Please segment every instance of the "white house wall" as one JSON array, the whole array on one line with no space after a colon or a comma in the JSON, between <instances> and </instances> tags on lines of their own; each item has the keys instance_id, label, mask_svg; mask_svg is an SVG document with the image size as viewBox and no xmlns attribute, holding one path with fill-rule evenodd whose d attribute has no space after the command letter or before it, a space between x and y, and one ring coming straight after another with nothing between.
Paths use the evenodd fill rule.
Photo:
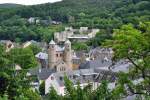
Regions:
<instances>
[{"instance_id":1,"label":"white house wall","mask_svg":"<svg viewBox=\"0 0 150 100\"><path fill-rule=\"evenodd\" d=\"M45 94L49 93L50 88L52 85L57 92L58 94L59 92L60 87L55 78L52 74L50 77L49 75L49 78L45 80ZM54 77L53 81L52 79L51 81L51 77Z\"/></svg>"}]
</instances>

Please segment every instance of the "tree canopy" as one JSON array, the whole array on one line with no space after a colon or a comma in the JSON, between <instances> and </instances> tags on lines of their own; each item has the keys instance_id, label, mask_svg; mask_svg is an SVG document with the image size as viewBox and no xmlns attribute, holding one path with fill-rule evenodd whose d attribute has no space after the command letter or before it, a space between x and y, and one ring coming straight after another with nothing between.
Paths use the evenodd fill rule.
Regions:
<instances>
[{"instance_id":1,"label":"tree canopy","mask_svg":"<svg viewBox=\"0 0 150 100\"><path fill-rule=\"evenodd\" d=\"M2 99L7 100L7 99L16 100L42 100L39 98L41 98L38 93L33 91L31 88L31 81L27 76L27 72L29 69L30 68L36 67L37 65L36 59L34 57L32 50L31 50L27 48L26 49L18 48L13 49L9 52L5 52L5 48L4 47L0 45L0 67L1 65L0 70L1 70L0 75L0 99L2 96ZM22 68L18 70L16 68L16 65L18 65Z\"/></svg>"},{"instance_id":2,"label":"tree canopy","mask_svg":"<svg viewBox=\"0 0 150 100\"><path fill-rule=\"evenodd\" d=\"M59 31L51 25L46 26L42 24L29 24L27 20L31 17L37 18L40 20L48 20L53 21L51 20L59 21L63 22L63 27L64 25L71 26L77 28L85 26L91 28L95 28L104 29L107 31L112 31L112 29L118 28L122 25L127 23L131 23L135 25L135 26L140 22L142 22L150 20L150 7L149 9L150 1L148 0L63 0L62 2L50 3L38 5L28 6L24 6L12 8L0 8L0 39L9 39L15 41L24 41L33 39L34 40L41 41L43 40L48 42L49 40L53 38L53 33L57 31ZM57 27L62 28L57 25L55 26Z\"/></svg>"},{"instance_id":3,"label":"tree canopy","mask_svg":"<svg viewBox=\"0 0 150 100\"><path fill-rule=\"evenodd\" d=\"M150 33L149 29L150 27L150 23L148 22L144 22L146 23L140 23L136 29L132 24L124 25L119 29L115 29L114 31L113 38L112 40L107 41L105 45L112 47L115 53L114 54L114 61L118 61L120 59L125 59L129 60L132 64L132 68L130 69L129 73L121 73L118 81L118 85L117 87L121 89L121 88L124 89L124 95L129 95L126 93L131 92L131 94L140 94L140 96L146 96L144 97L150 96L149 88L150 80L149 72L150 70L150 48L150 43L149 39L150 37ZM133 84L132 80L136 80L140 82L137 84ZM125 85L129 88L127 91ZM143 81L141 82L138 80L142 79Z\"/></svg>"}]
</instances>

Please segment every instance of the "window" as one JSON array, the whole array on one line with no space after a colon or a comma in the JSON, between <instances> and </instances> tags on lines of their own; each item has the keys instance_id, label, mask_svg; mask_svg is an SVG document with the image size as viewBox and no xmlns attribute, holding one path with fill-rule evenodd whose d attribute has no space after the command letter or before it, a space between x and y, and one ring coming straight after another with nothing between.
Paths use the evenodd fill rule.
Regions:
<instances>
[{"instance_id":1,"label":"window","mask_svg":"<svg viewBox=\"0 0 150 100\"><path fill-rule=\"evenodd\" d=\"M95 75L94 73L93 78L96 78L96 74Z\"/></svg>"},{"instance_id":2,"label":"window","mask_svg":"<svg viewBox=\"0 0 150 100\"><path fill-rule=\"evenodd\" d=\"M86 78L84 74L83 77L84 80Z\"/></svg>"},{"instance_id":3,"label":"window","mask_svg":"<svg viewBox=\"0 0 150 100\"><path fill-rule=\"evenodd\" d=\"M63 67L61 67L61 71L63 71Z\"/></svg>"},{"instance_id":4,"label":"window","mask_svg":"<svg viewBox=\"0 0 150 100\"><path fill-rule=\"evenodd\" d=\"M54 70L56 71L57 70L57 66L54 66Z\"/></svg>"},{"instance_id":5,"label":"window","mask_svg":"<svg viewBox=\"0 0 150 100\"><path fill-rule=\"evenodd\" d=\"M62 70L61 66L59 70L62 71Z\"/></svg>"},{"instance_id":6,"label":"window","mask_svg":"<svg viewBox=\"0 0 150 100\"><path fill-rule=\"evenodd\" d=\"M76 77L77 76L73 75L73 79L76 79Z\"/></svg>"},{"instance_id":7,"label":"window","mask_svg":"<svg viewBox=\"0 0 150 100\"><path fill-rule=\"evenodd\" d=\"M54 48L54 45L52 45L52 48Z\"/></svg>"},{"instance_id":8,"label":"window","mask_svg":"<svg viewBox=\"0 0 150 100\"><path fill-rule=\"evenodd\" d=\"M65 71L65 68L63 67L59 68L62 70L60 71Z\"/></svg>"},{"instance_id":9,"label":"window","mask_svg":"<svg viewBox=\"0 0 150 100\"><path fill-rule=\"evenodd\" d=\"M58 57L58 54L56 54L56 57Z\"/></svg>"},{"instance_id":10,"label":"window","mask_svg":"<svg viewBox=\"0 0 150 100\"><path fill-rule=\"evenodd\" d=\"M71 74L69 77L70 78L72 78Z\"/></svg>"},{"instance_id":11,"label":"window","mask_svg":"<svg viewBox=\"0 0 150 100\"><path fill-rule=\"evenodd\" d=\"M9 44L8 47L9 48L13 45L11 44Z\"/></svg>"},{"instance_id":12,"label":"window","mask_svg":"<svg viewBox=\"0 0 150 100\"><path fill-rule=\"evenodd\" d=\"M54 80L54 77L51 77L51 80Z\"/></svg>"},{"instance_id":13,"label":"window","mask_svg":"<svg viewBox=\"0 0 150 100\"><path fill-rule=\"evenodd\" d=\"M62 82L63 79L64 78L60 76L59 78Z\"/></svg>"}]
</instances>

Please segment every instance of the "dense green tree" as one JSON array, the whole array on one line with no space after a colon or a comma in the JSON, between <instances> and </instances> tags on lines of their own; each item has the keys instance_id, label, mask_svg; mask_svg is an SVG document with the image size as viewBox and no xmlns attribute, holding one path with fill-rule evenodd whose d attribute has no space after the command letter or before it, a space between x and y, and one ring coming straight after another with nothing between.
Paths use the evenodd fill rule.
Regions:
<instances>
[{"instance_id":1,"label":"dense green tree","mask_svg":"<svg viewBox=\"0 0 150 100\"><path fill-rule=\"evenodd\" d=\"M0 100L8 100L8 98L5 94L2 98L0 95Z\"/></svg>"},{"instance_id":2,"label":"dense green tree","mask_svg":"<svg viewBox=\"0 0 150 100\"><path fill-rule=\"evenodd\" d=\"M5 93L7 90L7 88L9 84L9 76L5 73L0 73L0 95L6 94Z\"/></svg>"},{"instance_id":3,"label":"dense green tree","mask_svg":"<svg viewBox=\"0 0 150 100\"><path fill-rule=\"evenodd\" d=\"M108 83L106 81L102 81L101 86L98 87L95 93L96 94L92 94L94 95L93 98L95 100L111 100L112 99L110 90L108 88Z\"/></svg>"},{"instance_id":4,"label":"dense green tree","mask_svg":"<svg viewBox=\"0 0 150 100\"><path fill-rule=\"evenodd\" d=\"M59 96L54 88L55 87L51 87L50 89L50 93L48 95L48 100L61 100L60 96Z\"/></svg>"},{"instance_id":5,"label":"dense green tree","mask_svg":"<svg viewBox=\"0 0 150 100\"><path fill-rule=\"evenodd\" d=\"M39 94L37 94L39 93L30 89L28 89L22 92L24 92L23 95L24 93L24 98L29 98L26 100L41 100L41 98ZM18 100L19 100L19 99L18 98Z\"/></svg>"},{"instance_id":6,"label":"dense green tree","mask_svg":"<svg viewBox=\"0 0 150 100\"><path fill-rule=\"evenodd\" d=\"M87 44L79 42L74 43L72 44L72 48L75 50L79 50L77 51L82 50L88 50L88 48L89 48Z\"/></svg>"},{"instance_id":7,"label":"dense green tree","mask_svg":"<svg viewBox=\"0 0 150 100\"><path fill-rule=\"evenodd\" d=\"M118 85L116 89L116 90L121 89L122 89L122 96L125 95L127 95L127 90L126 92L124 85L127 85L128 89L129 88L128 92L129 91L133 94L138 94L144 96L150 96L149 91L150 78L149 74L150 66L149 68L150 62L150 54L149 56L150 44L149 38L150 36L149 29L150 25L149 22L145 22L147 23L141 23L138 29L134 28L132 24L122 26L121 29L118 29L114 30L113 40L106 42L106 44L113 48L114 52L114 60L116 61L120 59L127 59L132 63L132 67L129 73L119 75ZM135 85L131 80L136 80L140 79L141 78L144 80ZM113 44L115 45L112 45ZM129 77L130 76L132 77Z\"/></svg>"},{"instance_id":8,"label":"dense green tree","mask_svg":"<svg viewBox=\"0 0 150 100\"><path fill-rule=\"evenodd\" d=\"M28 48L32 50L33 54L35 55L40 52L42 51L40 47L34 44L33 44L28 47Z\"/></svg>"},{"instance_id":9,"label":"dense green tree","mask_svg":"<svg viewBox=\"0 0 150 100\"><path fill-rule=\"evenodd\" d=\"M6 95L7 95L9 99L22 100L40 100L40 99L39 95L31 90L30 91L31 86L31 82L26 75L27 72L29 68L34 67L36 66L35 59L32 50L28 49L14 49L9 52L5 52L5 48L2 46L0 46L0 60L1 64L0 71L1 69L0 76L0 96L2 97ZM22 69L20 71L16 71L15 66L15 64L20 64ZM19 59L23 59L25 61L19 61ZM33 62L27 60L29 59L33 61ZM24 54L27 54L25 57ZM16 51L13 50L17 50L17 54ZM18 56L20 55L21 57ZM36 98L38 99L35 99Z\"/></svg>"},{"instance_id":10,"label":"dense green tree","mask_svg":"<svg viewBox=\"0 0 150 100\"><path fill-rule=\"evenodd\" d=\"M39 89L40 95L44 95L45 93L45 82L43 81L40 85Z\"/></svg>"},{"instance_id":11,"label":"dense green tree","mask_svg":"<svg viewBox=\"0 0 150 100\"><path fill-rule=\"evenodd\" d=\"M107 39L111 39L112 35L110 30L105 31L107 30L102 30L101 28L100 32L97 33L96 36L88 41L87 42L88 46L92 46L95 47L99 46Z\"/></svg>"},{"instance_id":12,"label":"dense green tree","mask_svg":"<svg viewBox=\"0 0 150 100\"><path fill-rule=\"evenodd\" d=\"M37 66L37 63L36 58L35 58L33 53L31 49L29 48L14 48L16 49L12 49L9 54L10 58L12 62L12 63L17 64L21 66L21 68L26 69L32 68Z\"/></svg>"}]
</instances>

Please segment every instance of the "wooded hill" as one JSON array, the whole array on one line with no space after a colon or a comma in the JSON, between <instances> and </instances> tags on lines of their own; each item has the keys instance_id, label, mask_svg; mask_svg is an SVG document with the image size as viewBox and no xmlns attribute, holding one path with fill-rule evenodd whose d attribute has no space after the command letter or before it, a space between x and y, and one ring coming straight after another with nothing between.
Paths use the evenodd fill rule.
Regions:
<instances>
[{"instance_id":1,"label":"wooded hill","mask_svg":"<svg viewBox=\"0 0 150 100\"><path fill-rule=\"evenodd\" d=\"M15 10L11 12L12 11L5 12L1 12L1 19L5 18L2 16L4 16L8 15L6 18L9 16L10 17L13 15L18 15L24 18L28 18L32 16L35 17L40 17L51 16L52 19L64 22L68 22L68 21L77 23L77 26L88 26L86 25L90 26L93 24L97 27L104 27L108 25L109 27L118 26L115 24L127 23L129 22L136 23L139 21L146 20L150 19L150 9L149 4L150 6L150 1L148 0L63 0L62 2L42 4L43 5L25 6L27 7L23 6L21 9L19 6L19 9L15 8ZM12 13L7 13L10 12Z\"/></svg>"},{"instance_id":2,"label":"wooded hill","mask_svg":"<svg viewBox=\"0 0 150 100\"><path fill-rule=\"evenodd\" d=\"M52 20L61 21L66 25L70 26L70 25L76 28L83 26L86 26L92 28L98 28L112 31L112 29L117 28L124 24L129 23L136 25L140 22L146 21L150 20L150 9L149 4L150 6L150 1L148 0L63 0L62 2L50 3L38 5L28 6L23 6L14 8L0 9L0 26L4 26L8 27L9 26L5 24L7 20L7 23L12 23L10 24L10 28L15 25L16 27L16 20L13 24L13 17L17 15L17 19L33 17L41 17L39 18L44 19L47 17L51 17ZM19 23L19 24L17 23L20 28L20 23L21 23L21 25L25 23L21 22ZM27 26L28 25L24 25L22 26ZM32 36L33 37L36 35Z\"/></svg>"}]
</instances>

